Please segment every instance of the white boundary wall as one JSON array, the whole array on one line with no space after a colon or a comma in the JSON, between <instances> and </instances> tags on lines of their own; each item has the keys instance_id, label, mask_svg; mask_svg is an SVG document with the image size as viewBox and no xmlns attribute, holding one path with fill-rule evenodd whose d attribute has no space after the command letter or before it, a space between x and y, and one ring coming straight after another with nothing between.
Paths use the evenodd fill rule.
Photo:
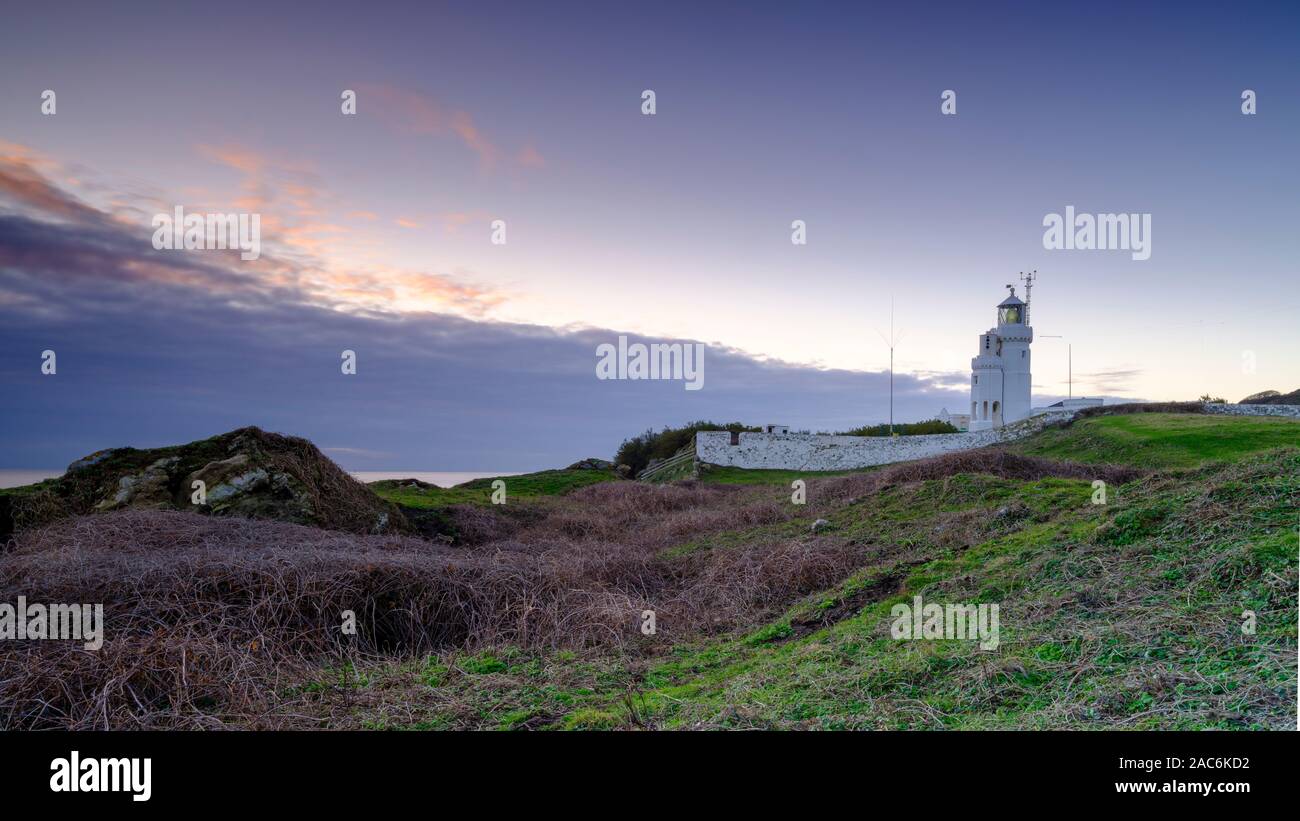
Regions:
<instances>
[{"instance_id":1,"label":"white boundary wall","mask_svg":"<svg viewBox=\"0 0 1300 821\"><path fill-rule=\"evenodd\" d=\"M1021 438L1039 430L1048 423L1065 421L1073 415L1073 411L1040 415L1000 428L985 431L889 437L843 436L788 434L739 433L739 445L730 445L732 434L725 431L701 431L696 434L696 454L699 463L754 469L786 469L818 471L851 469L912 460L981 447Z\"/></svg>"},{"instance_id":2,"label":"white boundary wall","mask_svg":"<svg viewBox=\"0 0 1300 821\"><path fill-rule=\"evenodd\" d=\"M732 435L725 431L701 431L696 434L695 446L697 463L753 469L782 469L815 471L844 470L919 459L1011 441L1030 435L1047 425L1068 420L1075 410L1041 414L1001 428L976 432L888 437L838 436L799 434L740 433L738 445L730 445ZM1264 405L1206 404L1205 413L1231 415L1300 417L1300 405Z\"/></svg>"},{"instance_id":3,"label":"white boundary wall","mask_svg":"<svg viewBox=\"0 0 1300 821\"><path fill-rule=\"evenodd\" d=\"M1262 416L1277 416L1295 418L1300 418L1300 405L1254 405L1232 404L1205 404L1205 412L1208 414Z\"/></svg>"}]
</instances>

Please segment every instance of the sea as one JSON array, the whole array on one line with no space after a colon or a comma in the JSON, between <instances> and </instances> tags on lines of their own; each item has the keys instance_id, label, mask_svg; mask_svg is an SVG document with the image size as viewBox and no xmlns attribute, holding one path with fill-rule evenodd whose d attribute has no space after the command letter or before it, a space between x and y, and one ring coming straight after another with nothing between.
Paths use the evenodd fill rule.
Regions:
<instances>
[{"instance_id":1,"label":"sea","mask_svg":"<svg viewBox=\"0 0 1300 821\"><path fill-rule=\"evenodd\" d=\"M370 471L350 471L352 476L362 482L367 483L380 480L413 478L442 487L450 487L478 478L518 476L519 472L463 472L391 471L384 472ZM8 488L31 484L63 475L64 470L34 470L0 469L0 488Z\"/></svg>"}]
</instances>

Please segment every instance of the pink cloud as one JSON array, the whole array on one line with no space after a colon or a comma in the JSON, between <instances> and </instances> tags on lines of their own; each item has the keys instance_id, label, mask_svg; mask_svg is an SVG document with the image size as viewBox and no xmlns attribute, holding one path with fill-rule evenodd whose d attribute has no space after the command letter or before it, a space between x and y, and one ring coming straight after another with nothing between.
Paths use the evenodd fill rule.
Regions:
<instances>
[{"instance_id":1,"label":"pink cloud","mask_svg":"<svg viewBox=\"0 0 1300 821\"><path fill-rule=\"evenodd\" d=\"M533 145L529 144L523 147L516 155L516 162L521 166L527 168L541 168L545 166L545 162L543 158Z\"/></svg>"},{"instance_id":2,"label":"pink cloud","mask_svg":"<svg viewBox=\"0 0 1300 821\"><path fill-rule=\"evenodd\" d=\"M434 312L480 317L509 297L496 289L467 283L445 274L394 267L381 260L363 265L339 252L345 239L364 243L372 237L355 235L357 229L324 219L304 218L318 200L328 198L311 179L280 180L283 171L276 163L245 149L215 151L204 154L248 175L243 189L251 189L236 201L260 212L264 250L259 261L241 261L237 251L160 253L151 248L149 216L163 206L119 190L110 190L106 200L124 213L114 214L80 201L36 168L60 168L26 148L0 143L0 196L18 206L22 217L41 222L63 219L73 224L72 232L91 225L95 237L113 237L114 255L95 242L57 244L50 249L0 245L0 265L55 273L64 278L88 277L189 289L243 303L275 293L310 304L347 312L400 314ZM186 210L220 209L220 203L195 203ZM418 228L418 221L402 217L397 224ZM0 296L10 303L16 298L9 292Z\"/></svg>"},{"instance_id":3,"label":"pink cloud","mask_svg":"<svg viewBox=\"0 0 1300 821\"><path fill-rule=\"evenodd\" d=\"M458 233L460 229L466 225L476 222L481 222L486 226L489 221L489 216L486 211L476 210L460 212L451 211L439 213L438 218L445 231L449 233Z\"/></svg>"},{"instance_id":4,"label":"pink cloud","mask_svg":"<svg viewBox=\"0 0 1300 821\"><path fill-rule=\"evenodd\" d=\"M490 171L499 166L503 153L475 122L468 112L460 110L448 110L427 95L386 85L364 84L358 86L359 93L371 100L380 118L402 133L426 136L455 136L478 156L481 167ZM523 168L541 168L544 164L544 160L534 146L528 145L510 159Z\"/></svg>"},{"instance_id":5,"label":"pink cloud","mask_svg":"<svg viewBox=\"0 0 1300 821\"><path fill-rule=\"evenodd\" d=\"M236 146L217 147L201 145L198 150L206 158L243 172L251 176L256 176L260 175L266 163L262 156L250 150Z\"/></svg>"},{"instance_id":6,"label":"pink cloud","mask_svg":"<svg viewBox=\"0 0 1300 821\"><path fill-rule=\"evenodd\" d=\"M100 212L49 182L38 168L53 165L48 161L24 146L0 142L0 194L51 216L73 220L94 220L103 216Z\"/></svg>"}]
</instances>

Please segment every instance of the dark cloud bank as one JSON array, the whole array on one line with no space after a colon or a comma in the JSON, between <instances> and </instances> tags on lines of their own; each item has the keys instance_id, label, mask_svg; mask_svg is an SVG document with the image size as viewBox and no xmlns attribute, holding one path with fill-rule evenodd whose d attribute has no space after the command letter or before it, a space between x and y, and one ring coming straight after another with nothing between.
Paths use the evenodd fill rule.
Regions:
<instances>
[{"instance_id":1,"label":"dark cloud bank","mask_svg":"<svg viewBox=\"0 0 1300 821\"><path fill-rule=\"evenodd\" d=\"M624 437L652 427L701 419L781 422L813 430L838 430L887 418L889 374L817 369L760 360L712 344L705 354L704 389L688 392L680 381L600 381L595 376L598 344L617 341L618 331L560 331L544 327L471 320L443 314L361 316L314 304L291 284L296 271L283 262L275 278L249 276L224 252L158 252L149 245L147 230L132 231L92 210L38 220L27 209L0 212L0 468L57 468L99 447L152 446L186 441L247 425L309 437L349 469L524 470L560 466L585 456L609 457ZM959 410L967 397L911 375L895 377L896 419L929 418L943 406ZM339 370L344 349L357 351L358 374L346 377ZM41 375L41 351L56 351L58 375Z\"/></svg>"}]
</instances>

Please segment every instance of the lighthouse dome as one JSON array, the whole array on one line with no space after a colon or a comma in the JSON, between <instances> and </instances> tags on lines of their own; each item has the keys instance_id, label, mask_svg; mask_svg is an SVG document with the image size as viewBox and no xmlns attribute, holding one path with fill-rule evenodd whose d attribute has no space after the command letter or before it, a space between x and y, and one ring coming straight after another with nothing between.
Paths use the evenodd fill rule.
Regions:
<instances>
[{"instance_id":1,"label":"lighthouse dome","mask_svg":"<svg viewBox=\"0 0 1300 821\"><path fill-rule=\"evenodd\" d=\"M997 313L999 326L1016 325L1024 325L1026 321L1027 304L1017 297L1013 286L1007 285L1010 292L1009 296L998 305Z\"/></svg>"}]
</instances>

